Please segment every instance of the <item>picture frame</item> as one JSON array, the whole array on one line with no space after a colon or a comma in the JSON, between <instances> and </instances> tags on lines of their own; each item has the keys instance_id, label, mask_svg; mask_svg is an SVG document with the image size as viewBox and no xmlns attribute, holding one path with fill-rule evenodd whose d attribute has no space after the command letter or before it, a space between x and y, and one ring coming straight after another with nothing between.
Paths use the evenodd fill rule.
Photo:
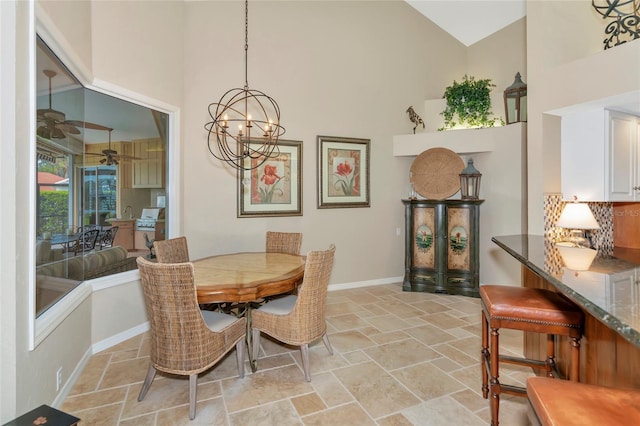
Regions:
<instances>
[{"instance_id":1,"label":"picture frame","mask_svg":"<svg viewBox=\"0 0 640 426\"><path fill-rule=\"evenodd\" d=\"M369 168L370 162L370 139L365 139L323 136L318 136L317 140L318 176L317 174L318 192L317 205L319 209L330 208L341 208L370 207L370 172Z\"/></svg>"},{"instance_id":2,"label":"picture frame","mask_svg":"<svg viewBox=\"0 0 640 426\"><path fill-rule=\"evenodd\" d=\"M262 158L254 159L248 158L244 159L244 168L238 171L238 218L254 217L302 216L302 141L284 140L278 140L279 155L269 158L263 163L256 167L249 169L260 162ZM259 142L249 142L259 144Z\"/></svg>"}]
</instances>

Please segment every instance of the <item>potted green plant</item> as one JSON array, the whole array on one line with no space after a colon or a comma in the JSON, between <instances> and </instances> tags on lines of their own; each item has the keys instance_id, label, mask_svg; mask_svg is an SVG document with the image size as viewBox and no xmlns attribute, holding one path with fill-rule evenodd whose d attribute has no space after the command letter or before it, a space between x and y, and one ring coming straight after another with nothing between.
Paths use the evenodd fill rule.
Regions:
<instances>
[{"instance_id":1,"label":"potted green plant","mask_svg":"<svg viewBox=\"0 0 640 426\"><path fill-rule=\"evenodd\" d=\"M494 127L496 120L503 123L503 119L492 117L490 93L492 88L496 86L488 79L481 79L477 80L472 76L470 77L465 74L461 82L454 81L452 85L446 88L443 97L446 101L446 108L441 114L444 118L444 126L438 129L439 131L451 129L458 125L465 127Z\"/></svg>"}]
</instances>

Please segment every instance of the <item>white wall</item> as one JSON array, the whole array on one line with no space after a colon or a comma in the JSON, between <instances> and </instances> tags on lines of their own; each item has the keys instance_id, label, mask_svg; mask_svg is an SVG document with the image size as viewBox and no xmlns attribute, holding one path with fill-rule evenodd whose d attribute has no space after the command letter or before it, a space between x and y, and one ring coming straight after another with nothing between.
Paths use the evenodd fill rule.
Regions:
<instances>
[{"instance_id":1,"label":"white wall","mask_svg":"<svg viewBox=\"0 0 640 426\"><path fill-rule=\"evenodd\" d=\"M22 86L17 83L17 29L20 22L17 18L18 6L25 8L24 4L18 5L14 2L0 2L0 97L3 101L0 105L0 198L9 206L17 206L16 170L18 166L16 162L15 144L3 142L15 140L16 132L16 118L14 113L18 97L23 94L24 82ZM17 234L13 232L3 232L3 238L0 247L0 319L0 391L0 422L4 424L14 413L16 402L17 372L14 367L18 356L18 332L23 333L24 329L18 330L17 323L17 272L15 252ZM16 208L2 208L0 212L0 219L6 229L16 229ZM21 300L24 300L24 289Z\"/></svg>"}]
</instances>

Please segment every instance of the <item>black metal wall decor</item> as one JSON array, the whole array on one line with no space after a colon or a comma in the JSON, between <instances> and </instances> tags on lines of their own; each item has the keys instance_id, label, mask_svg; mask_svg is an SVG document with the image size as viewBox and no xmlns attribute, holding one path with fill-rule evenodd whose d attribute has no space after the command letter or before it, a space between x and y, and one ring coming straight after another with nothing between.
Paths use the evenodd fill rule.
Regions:
<instances>
[{"instance_id":1,"label":"black metal wall decor","mask_svg":"<svg viewBox=\"0 0 640 426\"><path fill-rule=\"evenodd\" d=\"M605 19L612 20L605 26L605 33L608 37L603 40L605 50L612 47L640 38L640 0L592 0L592 4L595 10Z\"/></svg>"}]
</instances>

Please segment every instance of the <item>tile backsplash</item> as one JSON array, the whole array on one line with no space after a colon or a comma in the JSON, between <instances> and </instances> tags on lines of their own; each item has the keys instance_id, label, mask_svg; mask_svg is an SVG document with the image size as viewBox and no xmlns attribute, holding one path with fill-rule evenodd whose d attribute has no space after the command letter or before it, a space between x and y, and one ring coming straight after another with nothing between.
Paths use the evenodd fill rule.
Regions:
<instances>
[{"instance_id":1,"label":"tile backsplash","mask_svg":"<svg viewBox=\"0 0 640 426\"><path fill-rule=\"evenodd\" d=\"M601 229L591 231L591 234L593 246L601 252L612 252L614 247L613 218L613 203L607 202L589 202L588 204L593 213L595 218ZM562 194L545 194L544 199L544 223L545 235L548 241L557 241L562 238L570 235L566 229L558 227L555 224L559 218L566 203L562 198Z\"/></svg>"}]
</instances>

